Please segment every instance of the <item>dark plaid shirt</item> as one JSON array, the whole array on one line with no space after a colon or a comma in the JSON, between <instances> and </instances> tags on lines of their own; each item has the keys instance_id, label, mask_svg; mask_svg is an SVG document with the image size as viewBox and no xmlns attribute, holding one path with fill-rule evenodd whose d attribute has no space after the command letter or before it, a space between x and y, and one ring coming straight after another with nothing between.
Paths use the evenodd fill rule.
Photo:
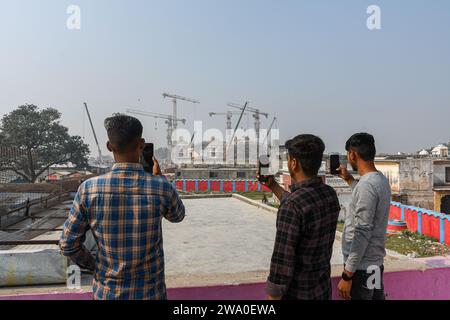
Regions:
<instances>
[{"instance_id":1,"label":"dark plaid shirt","mask_svg":"<svg viewBox=\"0 0 450 320\"><path fill-rule=\"evenodd\" d=\"M333 188L323 183L321 178L311 180L291 185L291 193L285 192L282 197L280 206L277 216L277 230L269 277L267 283L267 293L272 296L288 299L331 299L331 267L330 263L340 207L337 195Z\"/></svg>"}]
</instances>

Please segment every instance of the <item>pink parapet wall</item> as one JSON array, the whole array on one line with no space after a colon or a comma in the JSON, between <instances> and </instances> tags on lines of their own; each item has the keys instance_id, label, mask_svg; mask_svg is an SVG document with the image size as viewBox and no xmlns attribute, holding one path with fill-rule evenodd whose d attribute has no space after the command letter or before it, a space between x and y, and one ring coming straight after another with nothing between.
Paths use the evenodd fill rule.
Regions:
<instances>
[{"instance_id":1,"label":"pink parapet wall","mask_svg":"<svg viewBox=\"0 0 450 320\"><path fill-rule=\"evenodd\" d=\"M386 272L384 277L387 299L392 300L450 300L450 268L432 268L424 271L416 270L412 270L393 272ZM263 300L267 297L264 290L265 284L263 283L248 284L198 287L184 288L174 288L168 289L168 296L170 300ZM0 296L0 300L91 300L92 293L81 292L75 293L34 294L11 296ZM333 289L333 299L339 300L335 289L340 278L336 277L332 279Z\"/></svg>"}]
</instances>

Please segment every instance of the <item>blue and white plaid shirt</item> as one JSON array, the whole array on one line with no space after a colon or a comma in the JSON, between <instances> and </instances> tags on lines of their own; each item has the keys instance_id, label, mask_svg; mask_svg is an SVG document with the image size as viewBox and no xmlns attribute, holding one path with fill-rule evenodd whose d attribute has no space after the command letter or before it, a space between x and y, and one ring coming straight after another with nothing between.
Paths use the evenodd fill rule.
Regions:
<instances>
[{"instance_id":1,"label":"blue and white plaid shirt","mask_svg":"<svg viewBox=\"0 0 450 320\"><path fill-rule=\"evenodd\" d=\"M73 203L60 240L60 247L63 254L69 257L80 266L94 271L93 291L95 299L167 299L164 275L164 256L162 236L162 219L165 218L172 222L181 222L185 215L185 208L176 191L164 176L153 176L145 172L141 164L121 163L114 165L112 171L104 175L87 180L80 187ZM83 245L85 234L90 228L98 244L98 253L95 259Z\"/></svg>"}]
</instances>

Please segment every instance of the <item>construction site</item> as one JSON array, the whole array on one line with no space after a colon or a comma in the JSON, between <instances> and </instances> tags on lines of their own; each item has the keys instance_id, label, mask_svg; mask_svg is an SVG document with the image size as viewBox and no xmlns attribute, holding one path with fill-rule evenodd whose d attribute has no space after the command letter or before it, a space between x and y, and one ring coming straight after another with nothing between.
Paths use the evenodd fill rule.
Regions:
<instances>
[{"instance_id":1,"label":"construction site","mask_svg":"<svg viewBox=\"0 0 450 320\"><path fill-rule=\"evenodd\" d=\"M163 224L167 282L169 299L205 300L224 299L265 299L264 285L268 275L275 236L276 214L278 205L267 188L256 179L256 164L251 161L249 139L244 139L244 162L238 162L236 156L231 163L211 163L211 151L207 148L210 143L201 141L208 155L196 159L193 155L193 137L187 147L191 152L185 162L176 164L173 158L163 159L164 173L181 195L186 208L186 219L181 225ZM14 183L15 172L1 171L3 182L0 186L0 299L77 300L92 300L92 274L83 271L78 287L69 284L72 261L61 255L58 245L64 223L79 185L84 181L107 170L88 107L85 102L84 107L91 125L92 134L97 144L98 162L101 167L81 170L77 168L66 169L70 174L62 174L61 170L49 169L44 174L53 177L58 173L60 177L56 179L42 179L40 183ZM386 260L386 292L389 299L448 299L450 261L449 257L411 257L388 249ZM165 120L167 124L167 144L169 151L176 147L177 140L171 138L178 122L185 124L184 119L178 118L177 100L195 103L199 101L174 95L164 94L172 99L174 113L165 115L133 110L127 110L131 114L140 115ZM327 174L327 162L325 157L319 175L337 190L341 204L341 220L345 219L351 193L341 180ZM338 231L333 249L332 266L333 286L337 284L343 264L341 241L342 234ZM260 117L269 115L249 107L247 103L242 106L228 104L240 110L233 134L238 130L243 114L249 112L254 115L256 133L261 129ZM280 146L280 164L277 171L278 180L285 189L289 189L290 179L285 160L285 150ZM12 159L18 163L29 156L14 148L1 148L2 160ZM97 248L96 240L89 230L84 244L95 256ZM392 203L392 218L406 219L411 226L418 226L411 218L399 217L398 204ZM220 115L225 116L227 129L233 130L231 119L235 113L228 111ZM230 146L221 143L222 151L214 154L218 159L223 159ZM264 193L270 197L268 203L262 203L259 199ZM433 231L424 225L422 232L434 236ZM437 235L443 244L449 239L442 233ZM276 122L275 116L269 126L271 130ZM237 148L238 139L234 139L235 143L232 147ZM444 225L446 231L446 220L442 220Z\"/></svg>"}]
</instances>

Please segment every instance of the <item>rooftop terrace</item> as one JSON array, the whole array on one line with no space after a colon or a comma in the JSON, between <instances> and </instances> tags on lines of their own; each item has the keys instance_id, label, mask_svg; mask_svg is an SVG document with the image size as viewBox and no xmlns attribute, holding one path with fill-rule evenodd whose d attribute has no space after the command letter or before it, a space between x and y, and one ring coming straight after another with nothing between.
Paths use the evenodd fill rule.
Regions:
<instances>
[{"instance_id":1,"label":"rooftop terrace","mask_svg":"<svg viewBox=\"0 0 450 320\"><path fill-rule=\"evenodd\" d=\"M167 222L163 224L166 261L166 278L170 299L265 299L264 284L268 274L275 235L276 209L261 204L238 195L232 197L184 199L187 211L186 218L181 224L171 224ZM436 257L424 259L414 259L389 251L385 262L386 272L385 282L388 299L450 299L450 259L446 257ZM0 299L90 299L91 278L88 274L83 276L81 290L68 290L64 284L23 286L23 284L0 288ZM342 270L342 255L340 247L340 235L338 231L334 245L332 261L333 284L336 284ZM14 252L28 250L37 251L50 248L57 252L57 246L16 247ZM39 236L58 240L60 232L52 232Z\"/></svg>"}]
</instances>

